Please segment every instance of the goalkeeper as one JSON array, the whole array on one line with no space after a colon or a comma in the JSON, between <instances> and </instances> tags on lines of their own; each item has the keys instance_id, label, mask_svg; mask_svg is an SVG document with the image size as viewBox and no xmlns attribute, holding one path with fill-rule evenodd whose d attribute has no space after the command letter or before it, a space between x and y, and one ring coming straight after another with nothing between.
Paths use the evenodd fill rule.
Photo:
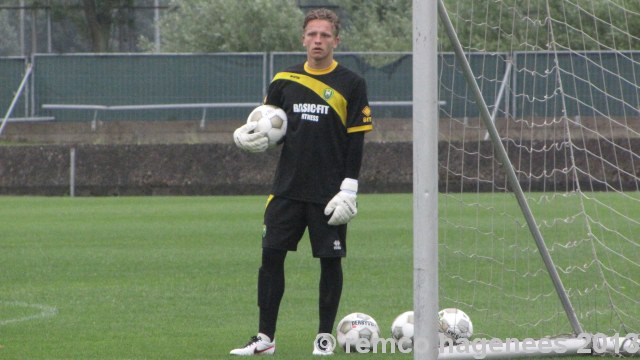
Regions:
<instances>
[{"instance_id":1,"label":"goalkeeper","mask_svg":"<svg viewBox=\"0 0 640 360\"><path fill-rule=\"evenodd\" d=\"M318 336L314 342L313 355L330 355L333 349L323 339L332 332L341 296L343 280L341 258L346 256L347 246L346 240L347 224L357 213L356 199L358 188L358 178L363 154L364 134L373 129L364 79L336 62L333 57L333 52L340 42L339 34L340 26L339 19L335 13L326 9L315 9L306 14L303 26L302 42L307 54L306 62L291 67L275 76L270 85L264 103L280 107L287 113L288 123L272 188L265 212L262 242L262 261L258 276L259 333L243 347L230 351L235 355L273 354L275 350L275 334L279 308L285 287L284 261L288 251L294 251L308 227L313 257L320 258L319 309ZM252 152L266 151L268 145L266 137L252 132L254 123L242 126L234 132L234 141L241 149Z\"/></svg>"}]
</instances>

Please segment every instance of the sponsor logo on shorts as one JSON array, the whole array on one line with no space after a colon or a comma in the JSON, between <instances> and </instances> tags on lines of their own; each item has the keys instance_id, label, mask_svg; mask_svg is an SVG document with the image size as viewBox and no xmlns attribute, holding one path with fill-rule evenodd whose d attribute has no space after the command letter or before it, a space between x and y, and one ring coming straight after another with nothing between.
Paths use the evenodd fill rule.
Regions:
<instances>
[{"instance_id":1,"label":"sponsor logo on shorts","mask_svg":"<svg viewBox=\"0 0 640 360\"><path fill-rule=\"evenodd\" d=\"M336 250L342 250L342 248L340 240L335 240L333 244L333 249Z\"/></svg>"}]
</instances>

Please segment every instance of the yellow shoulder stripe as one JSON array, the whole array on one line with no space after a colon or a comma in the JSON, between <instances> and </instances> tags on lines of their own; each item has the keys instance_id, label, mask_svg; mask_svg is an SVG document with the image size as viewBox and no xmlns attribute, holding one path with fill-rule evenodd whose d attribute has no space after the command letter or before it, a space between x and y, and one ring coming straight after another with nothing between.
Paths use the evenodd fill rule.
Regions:
<instances>
[{"instance_id":1,"label":"yellow shoulder stripe","mask_svg":"<svg viewBox=\"0 0 640 360\"><path fill-rule=\"evenodd\" d=\"M336 112L339 116L343 125L346 127L347 119L347 101L341 94L334 89L324 83L323 82L309 76L302 74L287 72L281 72L276 74L273 80L287 80L296 82L310 89L327 102Z\"/></svg>"}]
</instances>

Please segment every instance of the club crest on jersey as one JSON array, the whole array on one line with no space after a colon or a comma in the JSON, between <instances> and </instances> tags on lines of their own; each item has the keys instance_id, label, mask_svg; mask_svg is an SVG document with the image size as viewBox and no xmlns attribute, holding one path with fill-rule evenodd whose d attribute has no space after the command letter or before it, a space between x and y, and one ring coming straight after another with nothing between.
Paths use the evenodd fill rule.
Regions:
<instances>
[{"instance_id":1,"label":"club crest on jersey","mask_svg":"<svg viewBox=\"0 0 640 360\"><path fill-rule=\"evenodd\" d=\"M334 94L334 90L330 88L327 88L323 90L323 96L325 100L329 100L333 95Z\"/></svg>"}]
</instances>

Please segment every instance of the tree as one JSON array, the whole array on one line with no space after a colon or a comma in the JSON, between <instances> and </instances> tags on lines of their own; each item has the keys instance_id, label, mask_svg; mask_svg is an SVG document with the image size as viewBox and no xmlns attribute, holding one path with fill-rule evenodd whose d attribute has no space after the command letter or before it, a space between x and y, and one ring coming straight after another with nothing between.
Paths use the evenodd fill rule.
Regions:
<instances>
[{"instance_id":1,"label":"tree","mask_svg":"<svg viewBox=\"0 0 640 360\"><path fill-rule=\"evenodd\" d=\"M160 28L162 35L162 43L161 47L163 52L241 52L264 51L289 51L301 49L302 22L303 14L296 5L295 0L188 0L172 0L170 6L176 8L161 18ZM142 47L151 50L152 46L150 39L143 39Z\"/></svg>"},{"instance_id":2,"label":"tree","mask_svg":"<svg viewBox=\"0 0 640 360\"><path fill-rule=\"evenodd\" d=\"M346 0L340 1L334 0L335 4L340 6L343 15L344 30L341 35L342 41L341 50L358 51L412 51L412 2L408 0Z\"/></svg>"},{"instance_id":3,"label":"tree","mask_svg":"<svg viewBox=\"0 0 640 360\"><path fill-rule=\"evenodd\" d=\"M52 34L54 51L64 52L87 51L99 52L122 51L137 51L136 44L137 40L135 12L136 6L145 0L31 0L26 4L34 9L42 10L50 8L52 24ZM43 31L45 26L38 30Z\"/></svg>"},{"instance_id":4,"label":"tree","mask_svg":"<svg viewBox=\"0 0 640 360\"><path fill-rule=\"evenodd\" d=\"M298 6L300 2L293 0L188 0L172 0L171 4L176 10L164 16L161 22L162 50L172 52L268 51L301 51L301 26L304 15ZM343 17L342 43L340 51L411 51L411 0L328 0L323 2L340 13ZM152 45L150 39L143 39L145 49L152 50ZM307 4L306 9L312 6Z\"/></svg>"},{"instance_id":5,"label":"tree","mask_svg":"<svg viewBox=\"0 0 640 360\"><path fill-rule=\"evenodd\" d=\"M131 9L133 6L133 0L83 0L82 3L89 37L91 41L93 52L106 52L110 50L110 42L113 25L116 24L123 26L133 26L133 21L131 15Z\"/></svg>"},{"instance_id":6,"label":"tree","mask_svg":"<svg viewBox=\"0 0 640 360\"><path fill-rule=\"evenodd\" d=\"M620 50L637 50L640 46L640 41L636 35L640 29L640 22L637 15L640 11L640 1L630 0L589 1L506 0L498 2L493 0L476 0L472 1L445 0L445 4L460 39L464 41L463 45L475 51L530 51L551 50L551 45L560 50L567 48L586 51L615 49ZM439 31L443 51L450 51L451 47L444 31Z\"/></svg>"},{"instance_id":7,"label":"tree","mask_svg":"<svg viewBox=\"0 0 640 360\"><path fill-rule=\"evenodd\" d=\"M20 53L20 46L17 34L15 30L11 25L9 21L9 13L6 11L0 11L0 56L15 55Z\"/></svg>"}]
</instances>

